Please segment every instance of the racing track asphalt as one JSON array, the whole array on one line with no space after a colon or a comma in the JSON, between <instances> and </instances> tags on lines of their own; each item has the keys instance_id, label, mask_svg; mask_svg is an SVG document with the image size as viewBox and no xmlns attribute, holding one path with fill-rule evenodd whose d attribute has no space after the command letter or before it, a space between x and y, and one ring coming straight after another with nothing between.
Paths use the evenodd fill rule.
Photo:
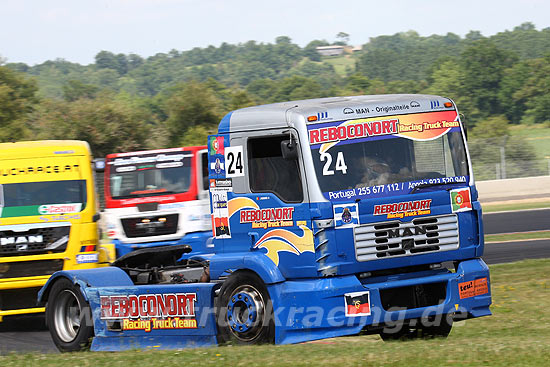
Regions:
<instances>
[{"instance_id":1,"label":"racing track asphalt","mask_svg":"<svg viewBox=\"0 0 550 367\"><path fill-rule=\"evenodd\" d=\"M24 317L7 317L4 322L0 324L0 355L12 352L17 353L33 352L44 353L58 353L46 328L43 316L28 316ZM542 209L540 210L529 210L514 212L494 213L484 214L485 233L489 234L544 230L550 230L550 209ZM510 262L533 258L550 258L550 238L540 240L506 242L504 243L486 243L483 259L489 264Z\"/></svg>"}]
</instances>

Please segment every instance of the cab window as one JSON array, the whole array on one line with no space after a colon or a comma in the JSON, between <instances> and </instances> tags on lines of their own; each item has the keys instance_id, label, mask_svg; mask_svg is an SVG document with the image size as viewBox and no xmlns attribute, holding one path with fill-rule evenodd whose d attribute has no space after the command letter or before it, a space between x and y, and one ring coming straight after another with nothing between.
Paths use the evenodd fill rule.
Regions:
<instances>
[{"instance_id":1,"label":"cab window","mask_svg":"<svg viewBox=\"0 0 550 367\"><path fill-rule=\"evenodd\" d=\"M281 146L282 141L288 139L288 135L283 136L277 136L257 138L252 138L248 140L248 153L249 183L252 192L259 193L273 193L279 197L284 202L303 202L303 191L299 166L298 159L284 159L282 155Z\"/></svg>"}]
</instances>

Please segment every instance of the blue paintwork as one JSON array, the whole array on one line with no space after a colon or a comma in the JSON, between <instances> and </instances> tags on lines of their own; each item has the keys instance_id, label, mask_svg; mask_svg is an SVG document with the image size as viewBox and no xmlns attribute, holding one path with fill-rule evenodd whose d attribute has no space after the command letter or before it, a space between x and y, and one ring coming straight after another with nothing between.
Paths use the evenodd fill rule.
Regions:
<instances>
[{"instance_id":1,"label":"blue paintwork","mask_svg":"<svg viewBox=\"0 0 550 367\"><path fill-rule=\"evenodd\" d=\"M220 134L225 133L229 133L230 131L230 120L233 113L233 112L234 111L230 112L223 117L218 127L218 133Z\"/></svg>"},{"instance_id":2,"label":"blue paintwork","mask_svg":"<svg viewBox=\"0 0 550 367\"><path fill-rule=\"evenodd\" d=\"M260 276L261 279L267 284L277 283L285 280L278 267L268 258L261 252L256 251L254 252L233 253L221 254L216 254L210 258L210 275L211 279L219 279L220 277L229 275L233 271L244 269L251 270Z\"/></svg>"},{"instance_id":3,"label":"blue paintwork","mask_svg":"<svg viewBox=\"0 0 550 367\"><path fill-rule=\"evenodd\" d=\"M102 268L61 271L55 272L48 280L38 293L38 304L44 304L47 302L49 291L56 280L61 277L64 277L79 285L83 295L88 300L86 290L89 287L100 287L123 286L133 285L133 283L126 273L122 270L116 267L106 267Z\"/></svg>"},{"instance_id":4,"label":"blue paintwork","mask_svg":"<svg viewBox=\"0 0 550 367\"><path fill-rule=\"evenodd\" d=\"M114 351L141 348L155 348L166 349L215 345L217 332L213 302L213 289L216 285L212 283L197 283L193 284L185 284L126 286L108 287L92 287L86 289L92 312L95 336L91 349L95 351ZM150 331L140 330L134 330L114 331L109 329L107 320L103 319L100 300L100 296L115 296L169 294L176 294L180 293L193 293L197 295L194 303L195 315L189 319L196 320L197 328L173 329L158 329L153 327ZM144 320L156 320L152 318L144 318Z\"/></svg>"},{"instance_id":5,"label":"blue paintwork","mask_svg":"<svg viewBox=\"0 0 550 367\"><path fill-rule=\"evenodd\" d=\"M177 240L148 242L142 243L124 243L117 239L116 239L111 242L115 245L117 257L118 258L138 249L162 246L170 246L188 244L193 250L191 253L182 255L182 259L199 254L206 254L213 251L207 246L211 243L212 231L205 231L203 232L197 232L189 233Z\"/></svg>"},{"instance_id":6,"label":"blue paintwork","mask_svg":"<svg viewBox=\"0 0 550 367\"><path fill-rule=\"evenodd\" d=\"M457 283L490 276L488 268L480 258L461 262L456 273L452 273L445 270L436 270L428 272L403 274L360 281L356 276L348 276L320 279L294 280L269 286L268 290L275 306L275 310L279 309L275 340L277 344L295 343L324 338L356 334L368 325L374 325L385 322L417 318L428 315L445 314L459 311L468 312L470 317L490 315L491 293L460 300ZM381 307L380 294L381 289L438 282L447 282L447 295L443 304L437 306L425 307L393 312L386 311ZM358 317L345 317L344 293L370 291L370 299L371 315Z\"/></svg>"}]
</instances>

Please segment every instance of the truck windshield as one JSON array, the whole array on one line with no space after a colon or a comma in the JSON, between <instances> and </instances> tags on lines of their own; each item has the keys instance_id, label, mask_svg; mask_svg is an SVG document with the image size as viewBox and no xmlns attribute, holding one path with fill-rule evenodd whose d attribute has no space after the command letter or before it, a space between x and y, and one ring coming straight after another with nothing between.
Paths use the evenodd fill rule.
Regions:
<instances>
[{"instance_id":1,"label":"truck windshield","mask_svg":"<svg viewBox=\"0 0 550 367\"><path fill-rule=\"evenodd\" d=\"M191 160L192 154L188 152L176 152L178 153L148 155L119 158L109 162L109 186L112 199L120 199L168 194L181 193L188 191L191 183Z\"/></svg>"},{"instance_id":2,"label":"truck windshield","mask_svg":"<svg viewBox=\"0 0 550 367\"><path fill-rule=\"evenodd\" d=\"M386 124L386 130L372 128L379 133L357 138L360 129L350 130L354 138L349 140L342 129L338 141L311 146L313 159L317 177L320 188L328 199L346 199L377 196L385 196L410 193L415 186L421 184L431 184L466 183L468 172L467 158L461 132L457 122L449 123L445 119L452 116L442 116L435 112L426 114L419 120L415 114L416 120L434 124L433 126L452 126L433 131L437 128L418 131L423 124L415 125L406 120L408 115L399 116L392 120L392 124ZM338 134L337 130L313 136L310 128L310 142L314 138ZM368 122L380 122L382 121L370 121L364 120L360 122L366 131ZM412 126L417 126L417 130L412 133L406 134ZM336 123L334 127L350 126Z\"/></svg>"},{"instance_id":3,"label":"truck windshield","mask_svg":"<svg viewBox=\"0 0 550 367\"><path fill-rule=\"evenodd\" d=\"M51 181L4 184L0 185L0 208L2 217L47 214L56 214L78 212L85 208L87 199L86 190L86 180L64 180L62 181Z\"/></svg>"}]
</instances>

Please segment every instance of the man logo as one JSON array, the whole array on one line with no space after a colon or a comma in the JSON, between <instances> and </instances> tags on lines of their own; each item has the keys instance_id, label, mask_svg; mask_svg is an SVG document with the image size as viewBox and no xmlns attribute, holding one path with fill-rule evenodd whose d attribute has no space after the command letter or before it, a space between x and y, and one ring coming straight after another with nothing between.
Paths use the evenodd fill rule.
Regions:
<instances>
[{"instance_id":1,"label":"man logo","mask_svg":"<svg viewBox=\"0 0 550 367\"><path fill-rule=\"evenodd\" d=\"M344 114L352 114L354 113L353 109L349 108L344 108L343 111Z\"/></svg>"},{"instance_id":2,"label":"man logo","mask_svg":"<svg viewBox=\"0 0 550 367\"><path fill-rule=\"evenodd\" d=\"M416 226L412 227L414 230L414 234L411 228L410 228L398 229L400 228L394 229L388 229L388 238L409 237L410 237L427 233L427 229L426 226Z\"/></svg>"},{"instance_id":3,"label":"man logo","mask_svg":"<svg viewBox=\"0 0 550 367\"><path fill-rule=\"evenodd\" d=\"M28 244L35 243L43 243L43 237L44 236L40 235L31 236L7 237L0 238L0 246L16 245L18 251L22 251L27 249Z\"/></svg>"}]
</instances>

